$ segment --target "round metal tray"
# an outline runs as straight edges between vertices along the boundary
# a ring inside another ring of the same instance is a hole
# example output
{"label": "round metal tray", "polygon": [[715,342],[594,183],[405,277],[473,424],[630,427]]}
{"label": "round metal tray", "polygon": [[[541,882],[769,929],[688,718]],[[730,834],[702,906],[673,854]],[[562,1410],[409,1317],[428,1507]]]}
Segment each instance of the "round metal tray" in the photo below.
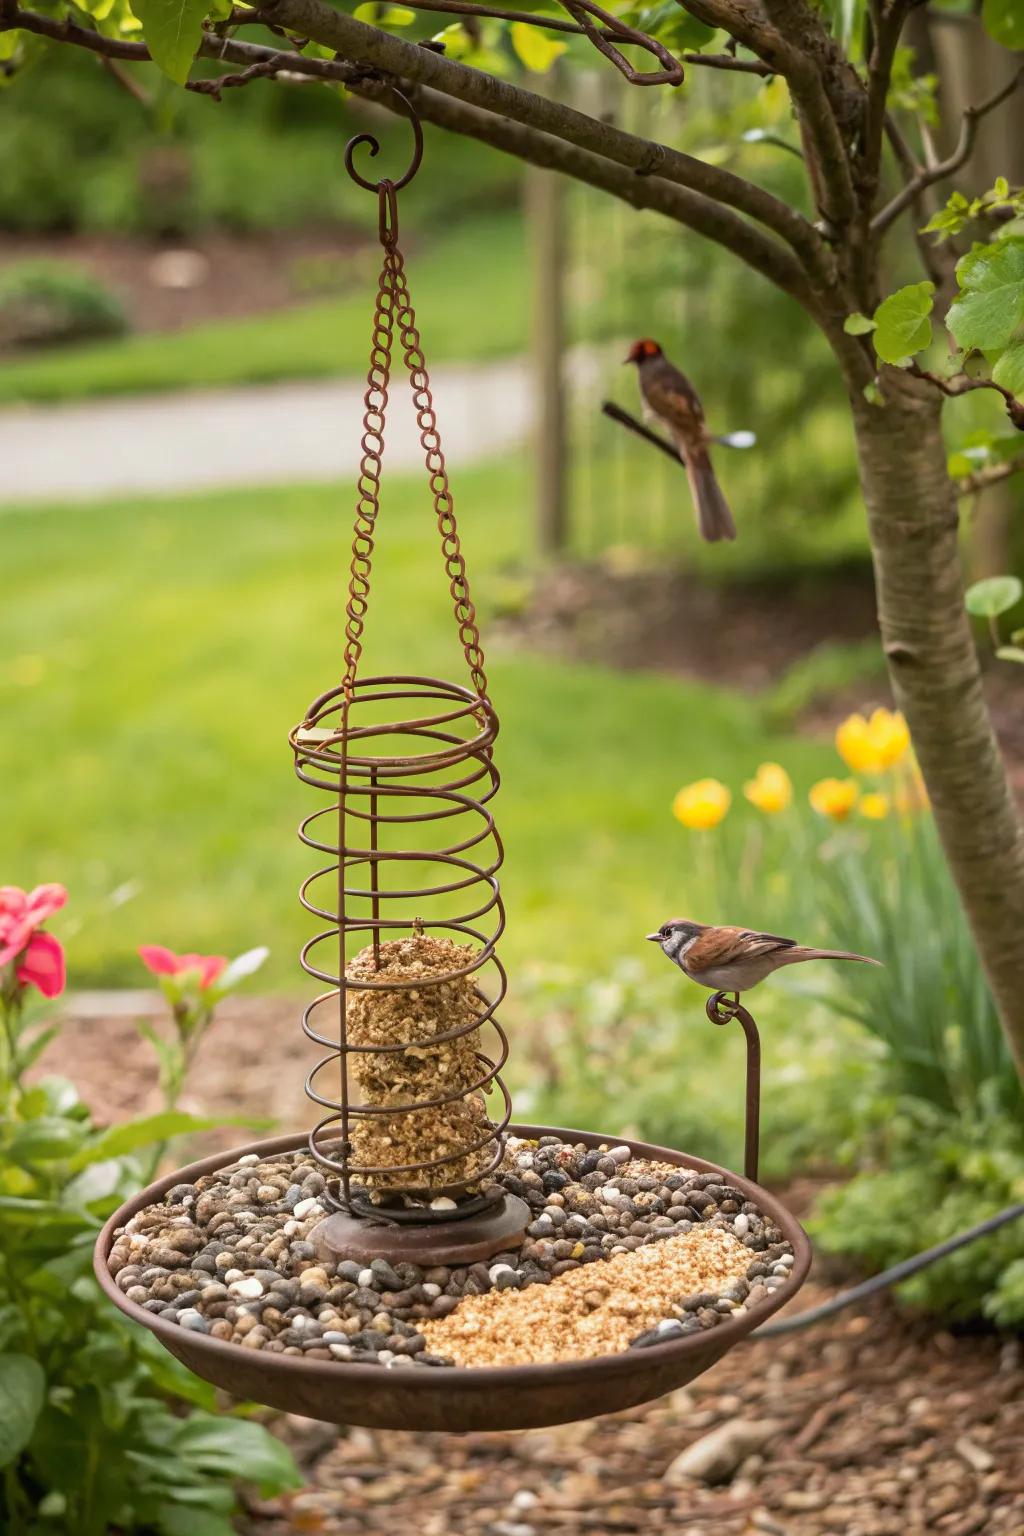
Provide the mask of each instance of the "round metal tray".
{"label": "round metal tray", "polygon": [[158,1202],[174,1184],[194,1181],[251,1153],[268,1156],[306,1146],[305,1135],[292,1135],[251,1143],[231,1153],[222,1153],[169,1174],[142,1191],[110,1217],[95,1243],[94,1270],[104,1292],[130,1318],[148,1328],[186,1368],[236,1397],[327,1422],[395,1429],[445,1431],[525,1429],[622,1410],[662,1395],[693,1380],[795,1295],[805,1279],[811,1262],[811,1244],[798,1222],[774,1196],[748,1179],[701,1159],[626,1138],[547,1127],[512,1125],[509,1133],[529,1138],[552,1134],[594,1148],[603,1142],[629,1145],[637,1156],[723,1176],[769,1215],[795,1250],[791,1279],[752,1311],[724,1320],[712,1330],[637,1350],[575,1362],[495,1368],[438,1368],[391,1371],[379,1366],[323,1361],[253,1350],[184,1329],[126,1299],[106,1267],[116,1230],[142,1209]]}

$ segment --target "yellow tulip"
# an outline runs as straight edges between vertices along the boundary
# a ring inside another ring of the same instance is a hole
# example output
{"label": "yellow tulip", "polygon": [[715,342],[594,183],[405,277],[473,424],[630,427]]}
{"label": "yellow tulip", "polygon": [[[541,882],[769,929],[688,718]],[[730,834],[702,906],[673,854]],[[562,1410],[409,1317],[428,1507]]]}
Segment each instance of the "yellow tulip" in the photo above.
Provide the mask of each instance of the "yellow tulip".
{"label": "yellow tulip", "polygon": [[826,778],[815,784],[809,792],[810,804],[817,813],[836,821],[846,821],[860,798],[860,787],[856,780],[851,779],[841,780],[834,778]]}
{"label": "yellow tulip", "polygon": [[871,792],[861,796],[857,809],[860,815],[870,820],[881,820],[886,818],[889,813],[890,805],[889,797],[883,793]]}
{"label": "yellow tulip", "polygon": [[744,794],[750,803],[766,814],[773,815],[785,810],[792,802],[793,786],[787,771],[779,764],[767,762],[759,765],[754,779],[744,784]]}
{"label": "yellow tulip", "polygon": [[697,781],[680,789],[674,798],[672,809],[676,818],[687,828],[704,830],[717,827],[728,812],[731,802],[731,793],[721,782],[710,778]]}
{"label": "yellow tulip", "polygon": [[853,714],[841,723],[836,732],[836,747],[847,766],[855,772],[870,774],[882,773],[898,764],[906,755],[910,746],[910,737],[903,714],[878,707],[868,719],[858,713]]}

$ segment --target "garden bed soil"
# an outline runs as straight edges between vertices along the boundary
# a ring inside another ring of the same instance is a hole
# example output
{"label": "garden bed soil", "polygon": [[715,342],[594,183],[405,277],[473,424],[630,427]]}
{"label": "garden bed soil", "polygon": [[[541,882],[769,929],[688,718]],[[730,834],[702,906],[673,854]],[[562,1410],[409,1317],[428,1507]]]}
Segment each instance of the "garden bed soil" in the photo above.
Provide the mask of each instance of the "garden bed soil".
{"label": "garden bed soil", "polygon": [[[794,663],[805,661],[817,646],[864,641],[878,636],[872,572],[864,565],[812,572],[793,580],[717,585],[694,573],[676,569],[617,572],[599,563],[565,563],[542,575],[524,611],[498,619],[495,629],[506,641],[582,662],[595,662],[627,670],[650,669],[756,694],[769,692]],[[983,656],[986,695],[1016,793],[1024,800],[1024,713],[1020,706],[1021,670]],[[828,736],[849,712],[893,705],[891,691],[880,666],[878,675],[835,689],[807,706],[796,723],[807,734]]]}
{"label": "garden bed soil", "polygon": [[363,282],[366,274],[351,254],[364,248],[371,266],[374,258],[363,231],[329,228],[236,235],[218,231],[181,241],[155,241],[112,235],[23,236],[9,233],[0,236],[0,273],[14,263],[43,260],[64,263],[91,273],[122,302],[134,333],[178,331],[208,322],[243,317],[283,308],[302,300],[337,295]]}

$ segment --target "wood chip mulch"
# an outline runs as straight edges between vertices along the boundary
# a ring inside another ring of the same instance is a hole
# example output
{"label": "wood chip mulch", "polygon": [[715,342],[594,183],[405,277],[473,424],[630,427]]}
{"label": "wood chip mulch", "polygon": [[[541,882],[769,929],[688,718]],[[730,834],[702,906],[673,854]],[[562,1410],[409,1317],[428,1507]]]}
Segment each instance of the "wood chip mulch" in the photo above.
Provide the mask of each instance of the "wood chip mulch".
{"label": "wood chip mulch", "polygon": [[[1019,1340],[955,1336],[908,1320],[884,1302],[869,1312],[847,1314],[803,1334],[741,1345],[690,1387],[629,1413],[535,1431],[449,1436],[354,1429],[339,1431],[306,1420],[279,1420],[280,1431],[307,1460],[309,1487],[278,1502],[252,1505],[245,1536],[308,1532],[336,1536],[415,1530],[418,1536],[575,1536],[579,1533],[671,1532],[675,1536],[931,1536],[1020,1536],[1024,1531],[1024,1360]],[[822,1286],[807,1286],[793,1309],[804,1309],[829,1294]]]}

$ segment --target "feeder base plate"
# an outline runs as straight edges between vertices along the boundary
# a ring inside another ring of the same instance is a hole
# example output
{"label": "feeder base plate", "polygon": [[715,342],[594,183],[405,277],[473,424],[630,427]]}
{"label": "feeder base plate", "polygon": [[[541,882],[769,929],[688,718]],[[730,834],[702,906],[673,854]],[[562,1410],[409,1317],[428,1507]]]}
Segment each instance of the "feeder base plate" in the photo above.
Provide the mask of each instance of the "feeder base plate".
{"label": "feeder base plate", "polygon": [[337,1262],[350,1260],[367,1264],[377,1258],[426,1266],[474,1263],[521,1245],[532,1217],[529,1206],[517,1196],[505,1195],[498,1203],[476,1215],[464,1219],[422,1224],[376,1224],[340,1211],[328,1216],[308,1235],[320,1258]]}

